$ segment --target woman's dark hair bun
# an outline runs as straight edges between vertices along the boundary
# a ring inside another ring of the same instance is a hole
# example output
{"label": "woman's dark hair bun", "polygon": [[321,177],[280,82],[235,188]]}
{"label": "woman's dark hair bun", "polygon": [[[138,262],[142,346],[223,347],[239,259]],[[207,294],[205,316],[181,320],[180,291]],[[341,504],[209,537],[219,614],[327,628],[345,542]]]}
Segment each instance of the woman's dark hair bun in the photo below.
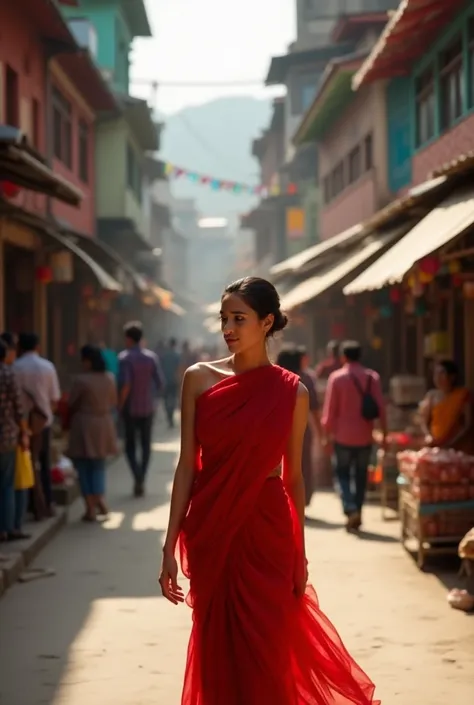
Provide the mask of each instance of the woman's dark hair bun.
{"label": "woman's dark hair bun", "polygon": [[253,309],[261,320],[270,315],[274,315],[274,323],[266,335],[269,337],[285,328],[288,323],[288,317],[280,310],[280,299],[277,291],[272,283],[262,278],[256,277],[245,277],[234,282],[226,287],[224,294],[236,294],[242,298],[251,309]]}
{"label": "woman's dark hair bun", "polygon": [[289,320],[287,315],[279,309],[275,316],[273,325],[268,334],[269,335],[273,335],[273,334],[283,330],[287,325]]}

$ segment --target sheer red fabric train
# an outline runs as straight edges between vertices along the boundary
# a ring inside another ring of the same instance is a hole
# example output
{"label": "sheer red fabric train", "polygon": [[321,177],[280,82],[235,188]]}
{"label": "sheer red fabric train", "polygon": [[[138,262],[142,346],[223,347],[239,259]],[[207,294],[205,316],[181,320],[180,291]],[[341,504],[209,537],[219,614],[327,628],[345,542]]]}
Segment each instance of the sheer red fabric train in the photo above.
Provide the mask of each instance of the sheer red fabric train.
{"label": "sheer red fabric train", "polygon": [[289,437],[299,380],[295,375],[276,366],[266,366],[220,381],[197,399],[196,433],[200,448],[195,486],[189,511],[184,523],[179,544],[183,573],[191,579],[188,603],[193,607],[193,625],[188,651],[182,705],[381,705],[374,697],[374,685],[346,651],[334,627],[320,610],[314,589],[309,586],[304,597],[296,598],[293,592],[295,570],[301,565],[301,536],[295,510],[286,493],[281,479],[267,477],[279,464]]}

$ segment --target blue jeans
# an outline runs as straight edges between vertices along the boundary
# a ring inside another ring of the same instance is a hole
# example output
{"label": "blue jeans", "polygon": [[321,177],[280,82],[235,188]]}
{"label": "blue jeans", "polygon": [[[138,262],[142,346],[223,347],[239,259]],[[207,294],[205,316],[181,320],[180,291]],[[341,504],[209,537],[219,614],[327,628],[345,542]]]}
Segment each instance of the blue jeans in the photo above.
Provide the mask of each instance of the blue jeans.
{"label": "blue jeans", "polygon": [[15,490],[14,495],[14,529],[16,532],[20,532],[22,528],[24,521],[28,502],[28,498],[29,490]]}
{"label": "blue jeans", "polygon": [[367,485],[368,467],[370,460],[372,446],[345,446],[335,442],[334,449],[336,463],[335,467],[344,513],[349,515],[355,512],[361,512],[364,503]]}
{"label": "blue jeans", "polygon": [[105,476],[106,468],[105,459],[79,458],[81,459],[75,459],[74,464],[78,473],[81,492],[84,497],[91,496],[101,496],[105,495]]}
{"label": "blue jeans", "polygon": [[[151,454],[151,443],[153,423],[153,414],[141,417],[136,417],[125,413],[123,417],[125,438],[125,451],[127,459],[135,481],[138,485],[143,485],[147,472]],[[141,459],[138,460],[136,444],[137,438],[141,446]]]}
{"label": "blue jeans", "polygon": [[15,450],[0,453],[0,534],[8,534],[13,531],[14,519],[14,502],[15,494],[14,485],[16,454]]}

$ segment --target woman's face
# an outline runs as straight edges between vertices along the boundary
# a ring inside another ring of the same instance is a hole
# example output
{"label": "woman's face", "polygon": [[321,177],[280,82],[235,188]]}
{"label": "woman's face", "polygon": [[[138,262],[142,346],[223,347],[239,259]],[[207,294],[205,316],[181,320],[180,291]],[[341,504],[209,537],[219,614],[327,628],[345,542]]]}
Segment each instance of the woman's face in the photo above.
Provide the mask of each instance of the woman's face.
{"label": "woman's face", "polygon": [[249,350],[249,349],[262,346],[266,338],[266,334],[270,329],[273,323],[273,315],[267,316],[264,320],[260,320],[256,312],[248,306],[241,297],[234,293],[224,295],[221,305],[221,327],[224,339],[230,352],[234,354]]}
{"label": "woman's face", "polygon": [[452,389],[453,385],[453,380],[451,376],[446,372],[445,368],[441,365],[436,365],[434,372],[434,383],[436,388],[442,391],[448,391]]}

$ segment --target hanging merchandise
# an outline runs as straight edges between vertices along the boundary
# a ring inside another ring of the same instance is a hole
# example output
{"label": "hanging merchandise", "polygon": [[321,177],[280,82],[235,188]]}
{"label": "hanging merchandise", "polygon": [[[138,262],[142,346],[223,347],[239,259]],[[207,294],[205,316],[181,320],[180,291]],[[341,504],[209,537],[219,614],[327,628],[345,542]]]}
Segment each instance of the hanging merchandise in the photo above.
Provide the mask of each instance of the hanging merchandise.
{"label": "hanging merchandise", "polygon": [[421,317],[425,315],[426,313],[426,304],[424,300],[420,299],[416,302],[415,307],[415,315]]}
{"label": "hanging merchandise", "polygon": [[371,342],[371,347],[375,350],[380,350],[382,347],[383,342],[381,338],[377,336],[373,338]]}
{"label": "hanging merchandise", "polygon": [[422,285],[426,285],[430,283],[434,280],[434,275],[430,273],[420,270],[418,275],[419,283]]}
{"label": "hanging merchandise", "polygon": [[469,282],[464,282],[463,287],[463,295],[465,299],[469,300],[473,300],[474,298],[474,281],[467,281]]}
{"label": "hanging merchandise", "polygon": [[400,288],[396,287],[390,289],[390,302],[393,304],[397,304],[401,302],[402,296],[402,292]]}
{"label": "hanging merchandise", "polygon": [[165,162],[165,173],[169,178],[178,179],[186,179],[193,183],[207,186],[216,191],[226,191],[238,195],[249,195],[260,196],[264,198],[269,196],[292,195],[296,194],[298,190],[296,184],[290,182],[285,188],[275,183],[268,189],[262,185],[250,185],[246,183],[225,180],[179,167],[168,162]]}
{"label": "hanging merchandise", "polygon": [[21,188],[16,184],[9,181],[0,181],[0,195],[1,195],[8,199],[12,199],[16,197],[20,192]]}
{"label": "hanging merchandise", "polygon": [[379,308],[379,314],[382,319],[387,319],[391,317],[392,313],[392,307],[389,305],[385,305]]}
{"label": "hanging merchandise", "polygon": [[451,260],[448,264],[448,272],[453,275],[458,274],[461,270],[461,263],[457,260]]}
{"label": "hanging merchandise", "polygon": [[457,273],[456,273],[452,275],[451,280],[452,286],[457,287],[461,287],[463,283],[463,279],[461,275]]}
{"label": "hanging merchandise", "polygon": [[441,264],[439,259],[440,258],[434,255],[426,257],[419,263],[419,268],[420,272],[424,275],[429,275],[433,278],[439,272]]}
{"label": "hanging merchandise", "polygon": [[51,268],[47,266],[37,266],[35,272],[35,280],[43,284],[48,284],[52,282],[53,278],[53,273]]}

